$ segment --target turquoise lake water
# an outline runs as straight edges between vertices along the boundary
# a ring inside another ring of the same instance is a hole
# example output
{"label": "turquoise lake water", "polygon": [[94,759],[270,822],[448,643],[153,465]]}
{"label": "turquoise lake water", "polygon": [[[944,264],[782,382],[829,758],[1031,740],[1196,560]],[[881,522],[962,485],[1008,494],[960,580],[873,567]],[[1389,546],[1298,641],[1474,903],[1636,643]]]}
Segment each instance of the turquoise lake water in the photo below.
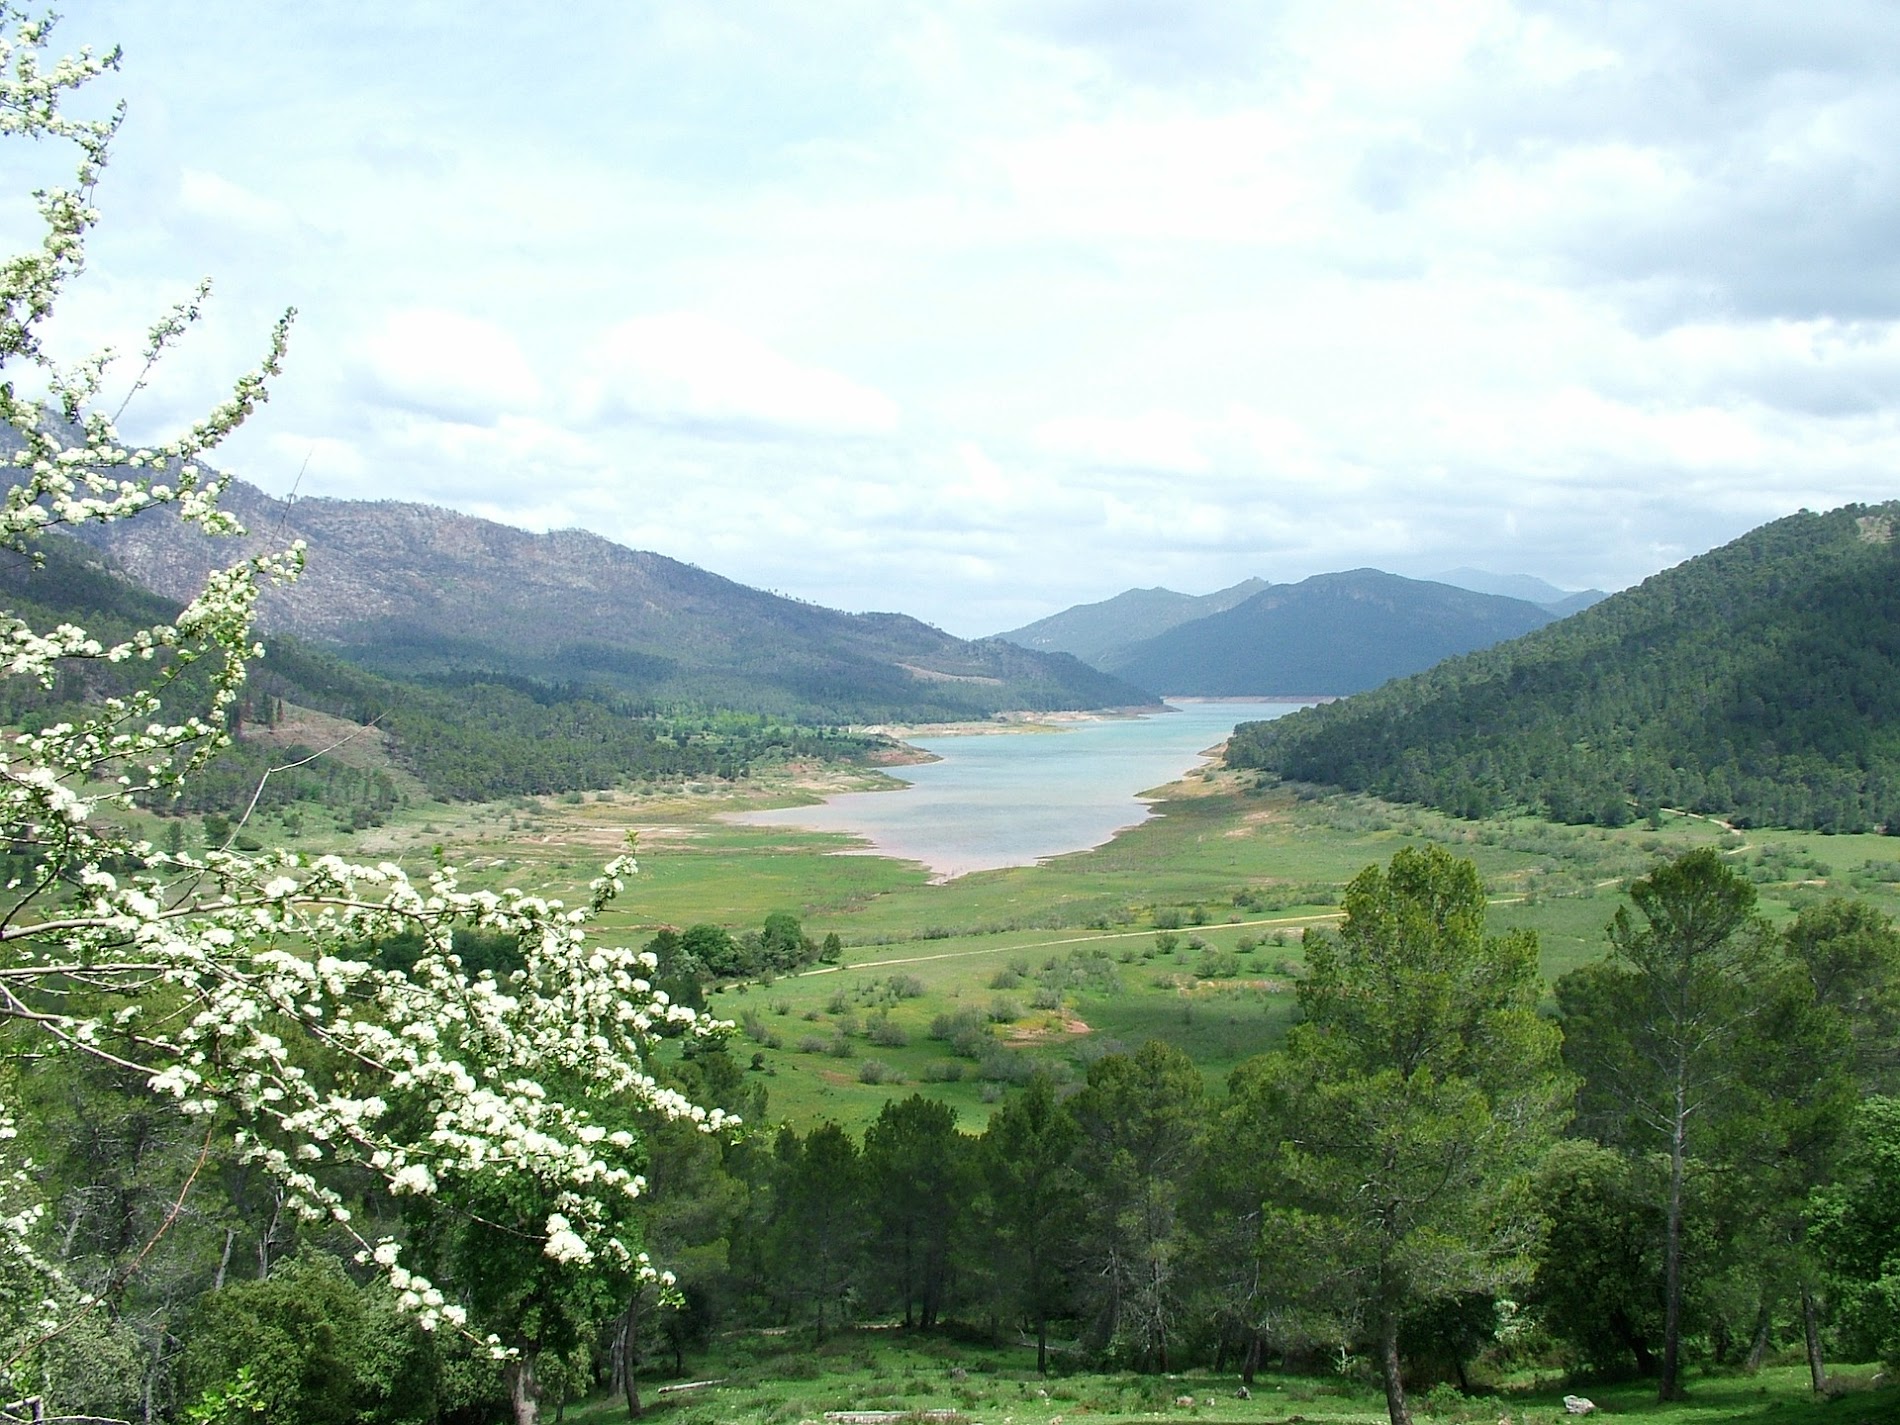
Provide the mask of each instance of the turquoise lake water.
{"label": "turquoise lake water", "polygon": [[1279,717],[1305,704],[1282,702],[1178,702],[1171,713],[1073,724],[1054,734],[1001,733],[912,739],[912,744],[937,756],[940,761],[890,770],[910,786],[896,790],[839,795],[818,806],[741,814],[740,822],[848,833],[864,839],[863,853],[919,861],[940,879],[992,868],[1033,864],[1040,859],[1095,847],[1152,814],[1139,793],[1161,786],[1202,764],[1209,749],[1224,741],[1237,723]]}

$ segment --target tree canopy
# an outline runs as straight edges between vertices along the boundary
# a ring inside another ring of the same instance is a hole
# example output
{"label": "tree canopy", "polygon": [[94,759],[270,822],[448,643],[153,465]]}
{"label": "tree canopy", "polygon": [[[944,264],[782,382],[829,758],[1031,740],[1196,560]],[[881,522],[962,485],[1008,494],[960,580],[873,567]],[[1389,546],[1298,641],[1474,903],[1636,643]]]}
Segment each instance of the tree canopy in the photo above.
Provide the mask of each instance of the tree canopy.
{"label": "tree canopy", "polygon": [[1789,515],[1544,629],[1334,703],[1235,730],[1227,761],[1296,781],[1331,784],[1476,817],[1523,808],[1561,821],[1618,824],[1659,807],[1685,808],[1739,822],[1848,832],[1900,825],[1900,546],[1894,539],[1900,504]]}

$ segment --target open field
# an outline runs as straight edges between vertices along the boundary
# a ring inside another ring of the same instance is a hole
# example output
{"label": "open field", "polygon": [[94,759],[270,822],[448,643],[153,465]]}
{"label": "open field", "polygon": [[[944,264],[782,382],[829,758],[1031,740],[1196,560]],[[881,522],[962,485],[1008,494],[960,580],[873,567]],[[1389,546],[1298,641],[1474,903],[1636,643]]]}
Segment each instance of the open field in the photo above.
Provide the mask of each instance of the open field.
{"label": "open field", "polygon": [[1900,839],[1765,831],[1734,832],[1702,818],[1668,815],[1657,825],[1608,830],[1520,820],[1473,823],[1359,797],[1304,797],[1224,772],[1200,771],[1166,788],[1162,814],[1095,850],[933,885],[919,866],[856,853],[846,836],[730,824],[720,814],[745,807],[792,804],[824,791],[877,784],[880,773],[801,774],[730,789],[712,785],[408,810],[389,825],[351,837],[350,853],[426,866],[437,848],[476,885],[519,884],[571,896],[634,832],[642,869],[602,929],[637,942],[661,925],[721,924],[735,931],[758,926],[770,911],[791,910],[814,939],[836,932],[846,949],[841,962],[788,979],[716,990],[709,1004],[737,1025],[734,1050],[765,1079],[772,1117],[803,1121],[825,1116],[857,1129],[893,1095],[922,1090],[955,1106],[966,1129],[979,1130],[994,1103],[1038,1063],[1061,1077],[1079,1076],[1099,1053],[1161,1036],[1193,1055],[1215,1088],[1236,1063],[1274,1043],[1290,1012],[1304,929],[1334,921],[1339,895],[1354,873],[1409,843],[1439,843],[1475,860],[1493,898],[1492,929],[1535,929],[1550,978],[1600,955],[1623,886],[1668,852],[1714,843],[1747,867],[1771,920],[1829,893],[1867,896],[1889,913],[1900,911]]}
{"label": "open field", "polygon": [[[1377,1383],[1325,1369],[1311,1375],[1262,1374],[1242,1400],[1237,1376],[1206,1373],[1158,1376],[1111,1373],[1035,1376],[1033,1349],[989,1346],[944,1336],[916,1337],[893,1331],[842,1332],[813,1348],[808,1336],[758,1334],[726,1340],[708,1357],[689,1359],[687,1380],[718,1380],[718,1384],[658,1396],[656,1380],[642,1389],[649,1417],[674,1425],[791,1425],[837,1411],[954,1412],[954,1419],[987,1425],[1174,1420],[1202,1425],[1305,1421],[1355,1425],[1382,1425],[1388,1416]],[[1690,1375],[1690,1399],[1664,1407],[1655,1404],[1653,1384],[1569,1387],[1554,1378],[1529,1379],[1466,1398],[1446,1386],[1414,1396],[1414,1411],[1422,1420],[1549,1425],[1568,1420],[1562,1399],[1568,1389],[1581,1389],[1604,1416],[1686,1425],[1745,1422],[1779,1425],[1881,1425],[1900,1420],[1900,1388],[1871,1388],[1872,1367],[1838,1372],[1836,1397],[1813,1399],[1804,1368],[1774,1365],[1754,1375]],[[565,1419],[579,1425],[601,1425],[627,1419],[622,1402],[598,1400],[566,1407]]]}

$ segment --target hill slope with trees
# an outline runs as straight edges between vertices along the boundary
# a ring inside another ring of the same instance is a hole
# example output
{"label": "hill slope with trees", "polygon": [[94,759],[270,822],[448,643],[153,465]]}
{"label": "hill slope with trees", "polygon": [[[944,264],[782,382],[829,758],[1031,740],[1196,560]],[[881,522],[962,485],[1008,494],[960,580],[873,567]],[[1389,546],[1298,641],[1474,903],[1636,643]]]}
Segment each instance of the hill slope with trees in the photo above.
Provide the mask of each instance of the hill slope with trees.
{"label": "hill slope with trees", "polygon": [[[742,777],[758,763],[797,757],[851,762],[885,750],[885,739],[771,721],[761,716],[717,711],[668,712],[599,683],[548,684],[517,676],[467,673],[408,678],[369,671],[288,634],[267,639],[267,650],[232,711],[237,738],[164,807],[177,812],[227,814],[242,810],[255,795],[265,811],[301,803],[323,807],[351,830],[377,823],[402,800],[405,774],[435,798],[457,800],[576,791],[641,780]],[[39,542],[38,561],[0,549],[0,597],[11,614],[45,626],[77,622],[113,643],[178,617],[179,606],[125,579],[106,558],[71,539],[49,534]],[[0,724],[32,730],[77,718],[105,697],[129,697],[149,670],[139,663],[71,660],[48,688],[17,678],[0,687]],[[355,764],[334,758],[286,770],[311,750],[291,740],[292,726],[307,711],[354,724],[387,755]],[[207,713],[210,693],[199,668],[181,668],[174,694],[180,706]]]}
{"label": "hill slope with trees", "polygon": [[404,676],[505,677],[601,685],[661,707],[721,708],[816,723],[956,720],[1009,711],[1152,706],[1154,698],[1065,654],[1030,651],[999,639],[964,641],[902,614],[839,612],[754,589],[696,567],[575,529],[536,534],[437,507],[388,501],[280,500],[234,480],[223,503],[252,533],[242,542],[210,540],[174,522],[134,520],[85,527],[79,534],[114,557],[129,575],[164,596],[182,599],[200,587],[210,570],[245,552],[302,538],[311,551],[303,578],[261,594],[259,627],[328,647],[367,669]]}
{"label": "hill slope with trees", "polygon": [[1476,816],[1520,807],[1565,821],[1617,823],[1660,806],[1678,807],[1753,823],[1844,831],[1900,825],[1900,503],[1788,516],[1526,637],[1441,664],[1409,679],[1271,723],[1243,725],[1229,746],[1228,763],[1294,780],[1336,785]]}
{"label": "hill slope with trees", "polygon": [[1119,677],[1162,693],[1205,696],[1343,696],[1428,667],[1441,659],[1516,637],[1551,621],[1553,614],[1531,603],[1393,575],[1372,568],[1313,576],[1294,585],[1270,585],[1232,608],[1186,623],[1128,649],[1110,666]]}

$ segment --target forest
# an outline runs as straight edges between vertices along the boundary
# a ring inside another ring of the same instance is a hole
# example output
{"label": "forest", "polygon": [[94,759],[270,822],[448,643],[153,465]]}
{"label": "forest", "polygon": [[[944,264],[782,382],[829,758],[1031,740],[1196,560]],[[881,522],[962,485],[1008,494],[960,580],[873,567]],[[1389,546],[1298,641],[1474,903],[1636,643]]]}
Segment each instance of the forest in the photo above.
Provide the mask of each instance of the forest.
{"label": "forest", "polygon": [[1523,810],[1568,822],[1619,825],[1664,806],[1688,809],[1732,822],[1852,832],[1900,824],[1900,549],[1892,537],[1900,508],[1887,504],[1790,515],[1531,634],[1338,702],[1236,731],[1228,762],[1294,781],[1341,786],[1476,818]]}
{"label": "forest", "polygon": [[[1561,978],[1549,1017],[1529,935],[1488,936],[1473,866],[1435,848],[1403,851],[1353,880],[1339,931],[1309,935],[1297,1027],[1212,1093],[1188,1056],[1160,1040],[1098,1057],[1072,1091],[1039,1074],[1008,1095],[979,1135],[960,1131],[954,1109],[919,1094],[891,1099],[859,1136],[830,1123],[770,1125],[765,1088],[723,1036],[667,1042],[669,1084],[756,1127],[724,1136],[644,1115],[643,1247],[663,1277],[643,1287],[506,1275],[505,1221],[461,1221],[339,1162],[359,1233],[387,1233],[439,1286],[472,1304],[474,1326],[533,1344],[539,1387],[552,1405],[608,1386],[638,1409],[640,1386],[739,1328],[788,1328],[819,1342],[862,1321],[1033,1342],[1042,1369],[1319,1371],[1341,1350],[1377,1361],[1396,1419],[1434,1382],[1471,1390],[1523,1361],[1561,1361],[1580,1379],[1648,1378],[1670,1398],[1689,1359],[1742,1369],[1793,1346],[1825,1390],[1829,1357],[1900,1359],[1900,1220],[1891,1177],[1900,1141],[1900,931],[1860,902],[1831,899],[1773,931],[1754,914],[1753,887],[1713,852],[1690,852],[1637,881],[1609,931],[1604,959]],[[69,1059],[15,1067],[66,1273],[111,1291],[115,1305],[64,1347],[86,1363],[63,1400],[118,1419],[181,1411],[243,1391],[267,1422],[479,1420],[508,1405],[502,1366],[453,1333],[420,1331],[332,1226],[298,1224],[268,1176],[204,1147],[195,1124],[161,1108],[111,1066]],[[819,955],[787,916],[745,938],[753,961],[719,959],[731,936],[662,934],[660,973],[676,982],[794,969]],[[471,970],[511,972],[507,940],[458,940]],[[195,1158],[205,1171],[186,1213],[173,1217],[177,1182]],[[47,1380],[79,1368],[56,1350]]]}

